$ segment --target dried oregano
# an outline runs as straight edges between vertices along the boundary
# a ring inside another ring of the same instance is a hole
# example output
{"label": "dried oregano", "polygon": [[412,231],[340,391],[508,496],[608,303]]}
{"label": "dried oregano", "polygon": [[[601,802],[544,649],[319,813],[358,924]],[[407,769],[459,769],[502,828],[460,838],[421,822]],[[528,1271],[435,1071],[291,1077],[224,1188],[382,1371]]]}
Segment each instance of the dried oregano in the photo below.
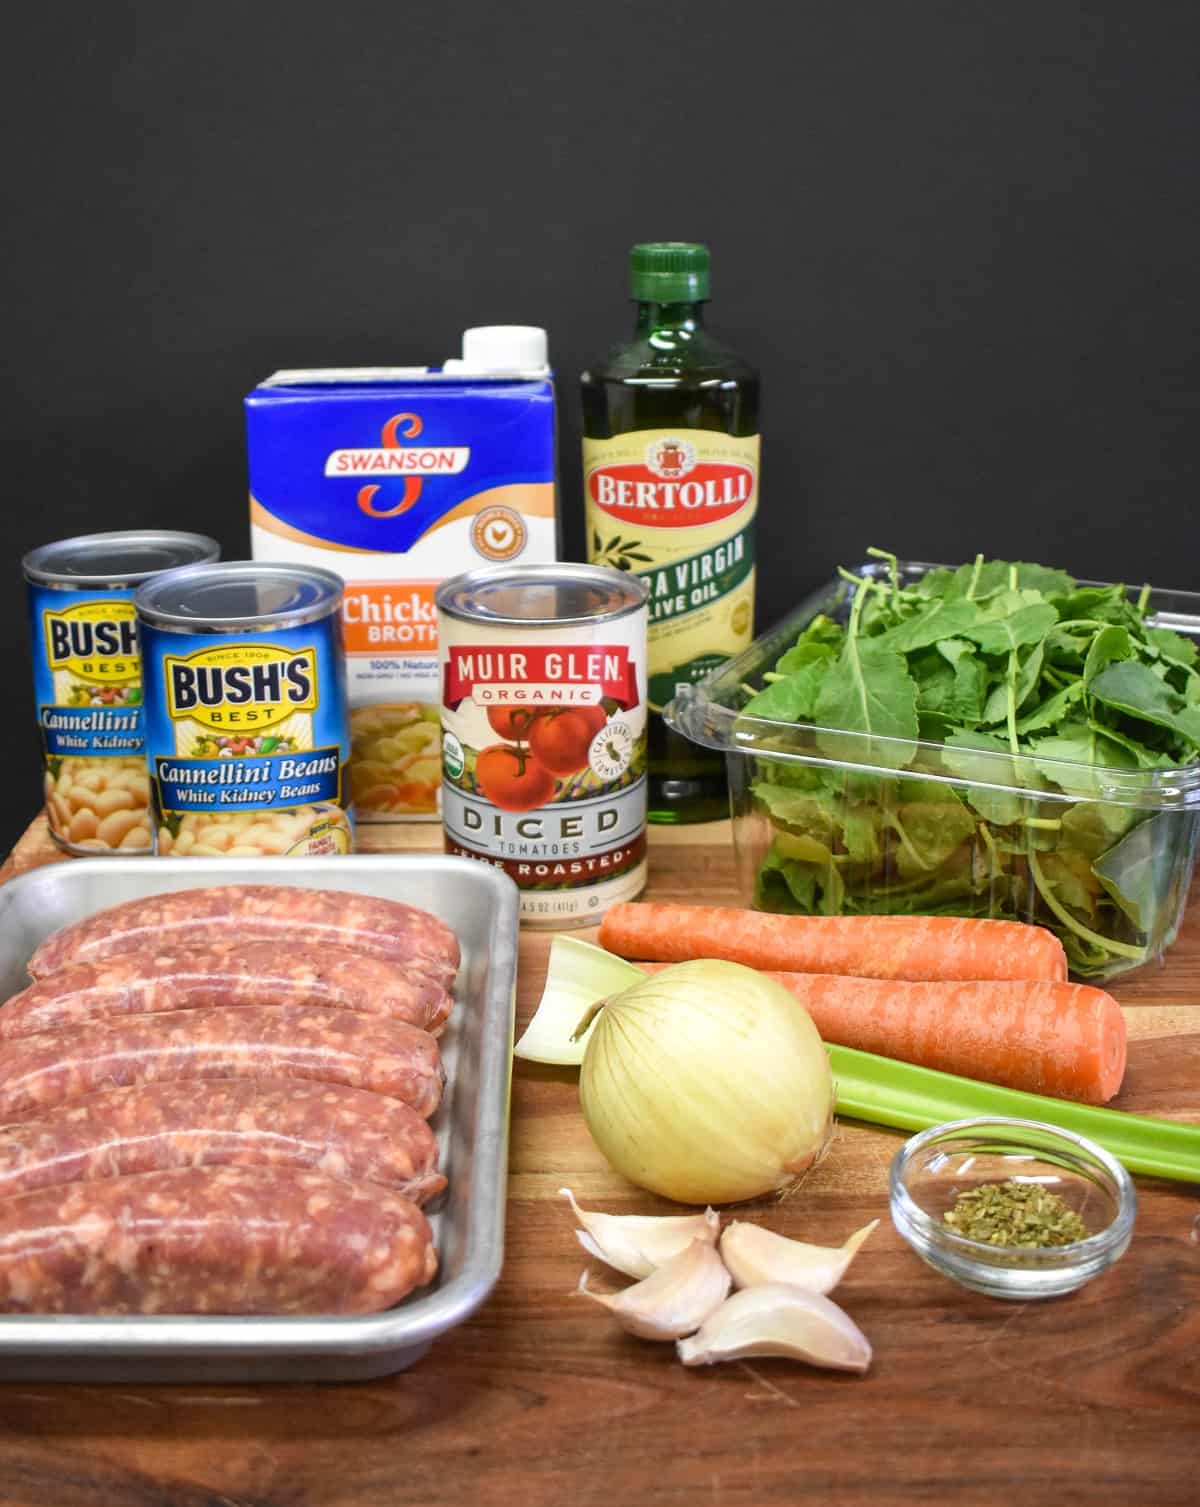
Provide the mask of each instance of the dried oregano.
{"label": "dried oregano", "polygon": [[996,1246],[1043,1248],[1062,1246],[1087,1238],[1090,1232],[1081,1217],[1065,1203],[1059,1195],[1040,1184],[1010,1181],[998,1184],[990,1182],[959,1194],[952,1208],[944,1216],[944,1223],[955,1233],[976,1241]]}

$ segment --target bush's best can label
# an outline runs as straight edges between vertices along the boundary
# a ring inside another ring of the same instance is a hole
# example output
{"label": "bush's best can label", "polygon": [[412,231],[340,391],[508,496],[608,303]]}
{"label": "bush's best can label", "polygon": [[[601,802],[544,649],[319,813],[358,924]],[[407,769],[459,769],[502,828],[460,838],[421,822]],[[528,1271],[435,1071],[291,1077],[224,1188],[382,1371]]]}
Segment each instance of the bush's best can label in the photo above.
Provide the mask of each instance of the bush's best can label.
{"label": "bush's best can label", "polygon": [[176,571],[154,581],[136,596],[145,667],[146,742],[160,855],[197,856],[331,855],[354,850],[348,774],[350,739],[340,615],[342,581],[331,573],[293,566],[240,563]]}
{"label": "bush's best can label", "polygon": [[46,811],[52,837],[68,852],[92,855],[149,853],[153,848],[149,784],[144,747],[142,667],[133,597],[135,588],[158,573],[191,562],[216,560],[217,542],[200,535],[163,531],[128,531],[81,536],[40,547],[25,557],[37,718],[42,741]]}
{"label": "bush's best can label", "polygon": [[521,921],[532,926],[555,928],[593,924],[611,904],[637,896],[646,880],[646,585],[628,574],[598,566],[546,565],[478,570],[445,582],[438,590],[445,850],[492,863],[510,875],[521,889]]}

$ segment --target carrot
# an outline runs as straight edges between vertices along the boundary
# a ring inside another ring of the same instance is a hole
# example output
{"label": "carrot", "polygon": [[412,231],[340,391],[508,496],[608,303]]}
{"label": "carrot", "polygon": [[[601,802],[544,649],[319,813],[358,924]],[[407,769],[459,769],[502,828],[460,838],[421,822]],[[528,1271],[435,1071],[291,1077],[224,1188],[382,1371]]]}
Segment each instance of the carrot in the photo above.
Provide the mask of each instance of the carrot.
{"label": "carrot", "polygon": [[601,946],[625,958],[672,962],[701,958],[719,958],[757,968],[890,979],[927,980],[1034,979],[1061,981],[1067,978],[1066,956],[1060,941],[1047,930],[1020,922],[933,916],[802,917],[707,906],[644,902],[615,904],[605,915],[598,937]]}
{"label": "carrot", "polygon": [[[1092,1104],[1104,1104],[1120,1090],[1126,1064],[1126,1026],[1119,1004],[1104,991],[1085,985],[1046,981],[907,982],[788,972],[768,972],[804,1006],[824,1041],[1020,1090]],[[668,964],[641,964],[650,973]]]}

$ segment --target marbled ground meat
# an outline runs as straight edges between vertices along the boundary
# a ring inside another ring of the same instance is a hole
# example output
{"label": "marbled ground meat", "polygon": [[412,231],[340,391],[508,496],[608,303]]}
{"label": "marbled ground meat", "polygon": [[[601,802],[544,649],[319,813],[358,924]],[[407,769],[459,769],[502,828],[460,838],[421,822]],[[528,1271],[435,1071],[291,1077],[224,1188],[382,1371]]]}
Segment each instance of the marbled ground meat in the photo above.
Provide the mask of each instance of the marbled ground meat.
{"label": "marbled ground meat", "polygon": [[395,1018],[439,1033],[450,1011],[451,997],[444,985],[407,966],[329,944],[292,939],[178,948],[156,946],[149,939],[138,951],[69,964],[30,986],[0,1007],[0,1041],[73,1026],[97,1018],[197,1008],[216,1008],[245,1005],[297,1005],[347,1009]]}
{"label": "marbled ground meat", "polygon": [[0,1202],[0,1311],[12,1313],[219,1314],[323,1314],[372,1312],[388,1307],[433,1277],[437,1266],[428,1223],[414,1203],[389,1190],[295,1169],[226,1167],[177,1170],[51,1187]]}
{"label": "marbled ground meat", "polygon": [[0,1200],[53,1185],[193,1167],[228,1165],[290,1167],[387,1187],[422,1205],[444,1188],[435,1137],[426,1122],[400,1101],[346,1085],[296,1080],[232,1079],[160,1082],[99,1093],[58,1105],[43,1116],[0,1129]]}
{"label": "marbled ground meat", "polygon": [[259,884],[230,885],[184,890],[125,902],[86,918],[53,934],[38,948],[28,966],[31,977],[41,979],[72,962],[89,961],[150,946],[188,947],[257,940],[345,946],[359,952],[403,964],[450,988],[461,957],[454,933],[431,913],[401,903],[348,891]]}
{"label": "marbled ground meat", "polygon": [[339,1009],[247,1006],[223,1009],[178,1011],[103,1020],[67,1030],[48,1032],[7,1042],[0,1049],[0,1124],[32,1118],[61,1103],[105,1090],[168,1080],[228,1078],[294,1078],[345,1084],[402,1100],[423,1117],[432,1114],[439,1103],[444,1077],[436,1041],[427,1032],[403,1022]]}

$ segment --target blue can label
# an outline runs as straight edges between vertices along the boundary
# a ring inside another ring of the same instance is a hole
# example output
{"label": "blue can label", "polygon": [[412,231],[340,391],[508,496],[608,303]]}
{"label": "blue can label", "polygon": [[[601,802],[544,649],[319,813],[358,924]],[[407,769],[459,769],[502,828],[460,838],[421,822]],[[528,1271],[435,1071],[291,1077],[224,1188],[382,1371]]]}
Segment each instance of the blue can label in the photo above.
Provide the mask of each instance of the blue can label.
{"label": "blue can label", "polygon": [[338,616],[332,615],[320,621],[264,634],[188,635],[141,627],[147,674],[146,714],[147,746],[158,824],[158,852],[182,856],[346,853],[354,848],[348,784],[349,732]]}
{"label": "blue can label", "polygon": [[29,601],[35,698],[43,751],[46,810],[52,833],[66,847],[82,852],[148,852],[152,846],[149,807],[150,794],[144,752],[142,677],[136,620],[130,590],[88,591],[61,590],[30,584]]}

